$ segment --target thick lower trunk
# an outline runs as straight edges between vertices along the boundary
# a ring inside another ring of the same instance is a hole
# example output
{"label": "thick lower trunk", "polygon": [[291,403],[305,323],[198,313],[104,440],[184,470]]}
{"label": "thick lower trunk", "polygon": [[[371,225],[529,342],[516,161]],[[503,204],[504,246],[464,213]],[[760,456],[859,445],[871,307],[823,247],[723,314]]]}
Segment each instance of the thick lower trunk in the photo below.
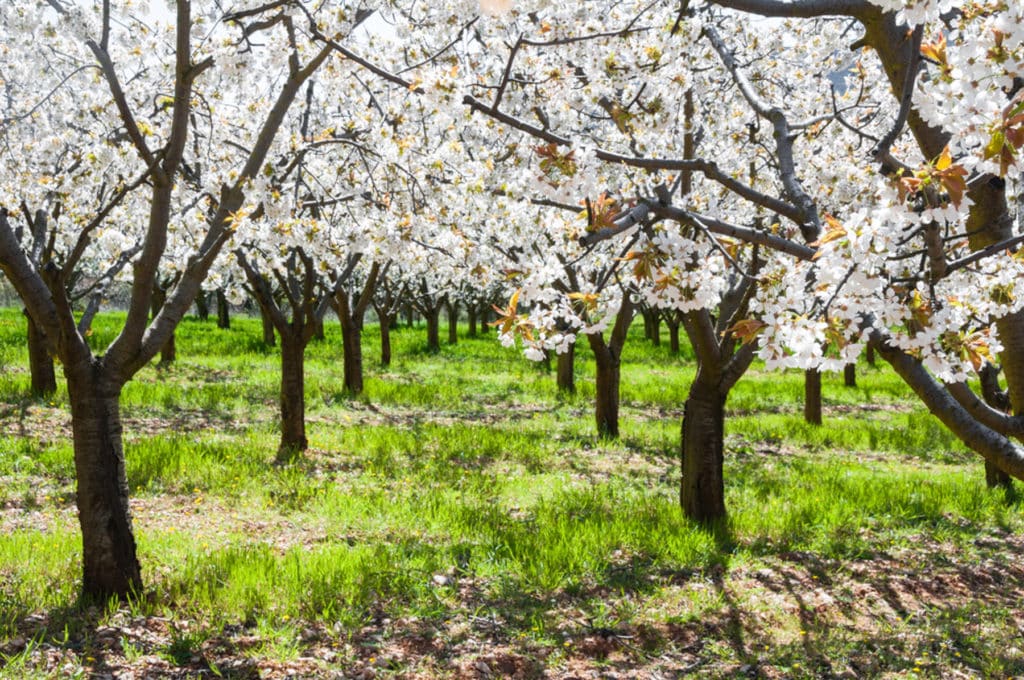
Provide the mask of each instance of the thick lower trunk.
{"label": "thick lower trunk", "polygon": [[854,388],[857,386],[856,379],[856,365],[852,363],[844,365],[844,383],[845,387]]}
{"label": "thick lower trunk", "polygon": [[715,387],[696,380],[692,386],[686,402],[682,427],[681,461],[682,475],[680,494],[680,503],[685,516],[698,522],[709,522],[723,518],[725,514],[723,463],[724,457],[724,408],[726,399]]}
{"label": "thick lower trunk", "polygon": [[405,308],[405,314],[406,326],[410,328],[414,326],[415,315],[414,311],[411,305],[407,305]]}
{"label": "thick lower trunk", "polygon": [[301,340],[296,338],[286,338],[283,334],[281,344],[281,359],[282,363],[280,405],[281,409],[281,439],[277,457],[279,461],[286,462],[295,458],[309,447],[305,432],[304,407],[304,346]]}
{"label": "thick lower trunk", "polygon": [[48,397],[56,392],[56,382],[54,361],[46,347],[46,338],[26,311],[25,315],[27,322],[27,339],[31,385],[31,394],[38,398]]}
{"label": "thick lower trunk", "polygon": [[230,328],[230,311],[227,299],[222,290],[217,290],[215,294],[217,311],[217,324],[219,328],[226,329]]}
{"label": "thick lower trunk", "polygon": [[558,355],[557,364],[557,383],[558,391],[567,394],[575,394],[574,370],[575,348],[575,344],[570,344],[566,352]]}
{"label": "thick lower trunk", "polygon": [[458,343],[458,305],[454,304],[447,304],[448,336],[448,344],[453,345]]}
{"label": "thick lower trunk", "polygon": [[99,377],[100,366],[93,364],[65,368],[71,405],[73,438],[77,488],[77,504],[83,542],[83,595],[102,601],[111,597],[127,598],[142,591],[141,569],[137,557],[129,501],[119,408],[119,388],[104,384]]}
{"label": "thick lower trunk", "polygon": [[[344,388],[350,395],[360,395],[363,390],[363,365],[361,347],[361,326],[349,317],[341,321],[343,348]],[[382,324],[381,328],[382,336],[387,333],[386,324]]]}
{"label": "thick lower trunk", "polygon": [[818,425],[822,424],[822,406],[821,373],[815,369],[810,369],[805,372],[805,396],[804,411],[805,421],[810,424]]}
{"label": "thick lower trunk", "polygon": [[439,324],[440,310],[431,310],[426,313],[427,331],[427,349],[431,352],[440,352],[439,329]]}
{"label": "thick lower trunk", "polygon": [[469,305],[467,309],[467,313],[468,329],[467,333],[468,337],[475,337],[477,334],[477,313],[474,305]]}
{"label": "thick lower trunk", "polygon": [[587,336],[595,356],[596,369],[595,382],[595,415],[596,425],[599,436],[607,438],[617,438],[619,434],[618,412],[619,408],[620,367],[619,358],[614,356],[603,341],[592,336]]}

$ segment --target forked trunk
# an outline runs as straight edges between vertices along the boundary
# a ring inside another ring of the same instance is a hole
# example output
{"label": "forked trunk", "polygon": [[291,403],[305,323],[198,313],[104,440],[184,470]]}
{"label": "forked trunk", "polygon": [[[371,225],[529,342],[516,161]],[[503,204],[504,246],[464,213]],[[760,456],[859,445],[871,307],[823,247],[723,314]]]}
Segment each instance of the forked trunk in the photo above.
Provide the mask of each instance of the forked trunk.
{"label": "forked trunk", "polygon": [[680,503],[685,515],[692,520],[704,523],[725,517],[723,468],[724,432],[724,409],[726,398],[713,386],[697,380],[692,385],[685,406],[682,428],[681,459],[682,476],[680,495]]}
{"label": "forked trunk", "polygon": [[822,424],[822,406],[821,373],[815,369],[809,369],[805,371],[805,396],[804,411],[805,421],[810,424],[818,425]]}
{"label": "forked trunk", "polygon": [[427,349],[431,352],[440,352],[439,329],[439,325],[440,309],[431,309],[425,313],[427,325]]}
{"label": "forked trunk", "polygon": [[54,361],[46,347],[46,338],[27,312],[24,315],[27,321],[27,339],[31,385],[31,395],[38,398],[48,397],[56,392],[56,382]]}
{"label": "forked trunk", "polygon": [[569,345],[568,350],[563,353],[558,355],[557,364],[557,383],[558,391],[562,393],[571,394],[575,394],[574,368],[575,350],[575,343]]}
{"label": "forked trunk", "polygon": [[99,360],[93,360],[81,366],[65,367],[71,406],[73,440],[77,487],[77,503],[83,542],[83,595],[102,601],[111,597],[127,598],[142,591],[141,569],[137,558],[129,501],[119,408],[120,389],[101,380]]}
{"label": "forked trunk", "polygon": [[[361,326],[348,314],[344,314],[341,323],[343,342],[344,387],[346,392],[352,395],[360,395],[363,390],[363,365],[361,349]],[[382,338],[388,332],[386,323],[381,323]]]}
{"label": "forked trunk", "polygon": [[448,344],[451,345],[457,344],[458,340],[458,335],[457,331],[458,327],[458,304],[448,304],[447,306],[448,328]]}
{"label": "forked trunk", "polygon": [[850,363],[844,366],[844,387],[854,388],[857,386],[856,379],[856,364]]}
{"label": "forked trunk", "polygon": [[286,462],[292,460],[308,448],[308,443],[305,432],[304,407],[304,345],[300,338],[288,338],[286,334],[282,334],[281,345],[281,358],[282,364],[280,401],[281,409],[281,439],[277,457],[280,462]]}

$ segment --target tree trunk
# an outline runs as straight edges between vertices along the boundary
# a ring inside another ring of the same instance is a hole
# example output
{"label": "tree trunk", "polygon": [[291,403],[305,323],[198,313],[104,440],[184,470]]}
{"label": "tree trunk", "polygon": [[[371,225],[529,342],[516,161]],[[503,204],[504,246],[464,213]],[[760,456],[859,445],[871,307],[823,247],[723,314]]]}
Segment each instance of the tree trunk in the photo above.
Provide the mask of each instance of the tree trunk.
{"label": "tree trunk", "polygon": [[321,318],[314,321],[315,324],[313,336],[315,340],[320,341],[325,341],[325,333],[323,319]]}
{"label": "tree trunk", "polygon": [[660,346],[660,313],[656,310],[648,310],[643,313],[645,323],[645,327],[647,338],[651,341],[652,345],[656,347]]}
{"label": "tree trunk", "polygon": [[557,386],[559,392],[567,394],[575,394],[575,388],[574,373],[575,343],[569,345],[568,350],[563,353],[558,355],[557,364]]}
{"label": "tree trunk", "polygon": [[866,348],[865,355],[867,363],[872,367],[876,367],[876,363],[875,348],[873,343],[868,343]]}
{"label": "tree trunk", "polygon": [[142,591],[141,569],[137,557],[129,501],[119,408],[120,389],[100,379],[101,359],[94,359],[79,366],[65,367],[72,415],[72,426],[77,488],[77,503],[83,542],[83,595],[101,601],[114,596],[124,599]]}
{"label": "tree trunk", "polygon": [[230,312],[228,302],[225,295],[222,290],[218,289],[215,294],[217,311],[217,327],[223,329],[230,329]]}
{"label": "tree trunk", "polygon": [[490,306],[486,303],[480,306],[479,314],[480,330],[481,334],[487,334],[490,330],[489,322],[490,310]]}
{"label": "tree trunk", "polygon": [[680,336],[679,332],[680,324],[676,323],[666,322],[669,329],[670,343],[670,354],[673,356],[677,356],[680,352]]}
{"label": "tree trunk", "polygon": [[274,347],[276,344],[276,338],[274,324],[272,319],[269,313],[267,313],[263,306],[259,305],[262,329],[262,341],[265,346],[270,347]]}
{"label": "tree trunk", "polygon": [[620,375],[620,364],[619,357],[614,354],[599,335],[588,335],[588,340],[595,356],[596,367],[595,386],[595,417],[598,434],[604,438],[614,439],[619,436],[618,418]]}
{"label": "tree trunk", "polygon": [[159,366],[168,366],[176,361],[176,332],[173,332],[166,342],[161,348]]}
{"label": "tree trunk", "polygon": [[[1002,391],[999,380],[999,374],[1000,370],[990,363],[986,363],[979,373],[982,396],[985,402],[990,406],[1005,412],[1010,412],[1012,408],[1008,392]],[[988,488],[994,488],[1001,487],[1009,489],[1013,486],[1012,478],[1005,472],[990,462],[985,460],[985,475]]]}
{"label": "tree trunk", "polygon": [[405,308],[406,326],[410,328],[414,326],[414,311],[412,305],[406,305]]}
{"label": "tree trunk", "polygon": [[448,320],[448,345],[456,345],[458,341],[458,304],[452,303],[446,304]]}
{"label": "tree trunk", "polygon": [[723,518],[725,513],[723,465],[724,455],[724,408],[726,399],[716,388],[701,381],[698,377],[691,387],[685,406],[682,428],[681,459],[682,477],[680,495],[680,504],[686,516],[693,520],[704,523]]}
{"label": "tree trunk", "polygon": [[467,305],[468,328],[467,337],[477,337],[477,315],[476,306],[472,304]]}
{"label": "tree trunk", "polygon": [[206,322],[209,318],[209,308],[208,293],[201,290],[196,297],[195,302],[197,317],[200,321]]}
{"label": "tree trunk", "polygon": [[[361,348],[361,324],[357,323],[346,310],[342,310],[341,317],[341,324],[343,343],[344,387],[345,391],[352,395],[358,395],[362,393],[364,387],[363,382],[363,366]],[[381,324],[382,339],[387,333],[386,324]]]}
{"label": "tree trunk", "polygon": [[856,379],[856,365],[852,363],[844,365],[844,386],[850,388],[854,388],[857,386]]}
{"label": "tree trunk", "polygon": [[46,347],[46,338],[26,310],[24,314],[27,321],[27,339],[32,397],[43,398],[53,395],[57,390],[55,372],[54,361]]}
{"label": "tree trunk", "polygon": [[822,424],[822,405],[821,372],[815,369],[810,369],[805,371],[805,395],[804,414],[806,422],[810,424],[818,425]]}
{"label": "tree trunk", "polygon": [[381,358],[381,364],[384,368],[390,366],[392,355],[390,337],[390,332],[391,322],[396,318],[395,315],[386,316],[382,316],[378,313],[380,324]]}
{"label": "tree trunk", "polygon": [[[160,360],[157,366],[164,367],[170,365],[176,360],[176,350],[175,333],[172,333],[166,343],[161,347],[160,354]],[[167,290],[159,285],[154,285],[151,302],[151,315],[155,318],[162,308],[166,300]]]}
{"label": "tree trunk", "polygon": [[280,403],[281,407],[281,440],[277,456],[278,462],[287,462],[295,458],[309,447],[305,432],[304,407],[304,346],[301,340],[282,333],[281,342],[281,359],[282,363]]}
{"label": "tree trunk", "polygon": [[439,329],[440,308],[435,308],[427,311],[425,314],[427,325],[427,349],[431,352],[440,352]]}

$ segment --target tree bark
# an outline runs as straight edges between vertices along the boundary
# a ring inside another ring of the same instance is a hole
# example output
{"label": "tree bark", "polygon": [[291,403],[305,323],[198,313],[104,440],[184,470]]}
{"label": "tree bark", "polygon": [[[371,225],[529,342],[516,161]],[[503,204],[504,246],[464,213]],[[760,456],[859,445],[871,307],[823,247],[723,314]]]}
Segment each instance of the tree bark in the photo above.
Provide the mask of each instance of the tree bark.
{"label": "tree bark", "polygon": [[198,295],[196,295],[196,317],[201,321],[210,321],[210,294],[204,290],[200,290]]}
{"label": "tree bark", "polygon": [[[347,292],[341,291],[335,298],[335,308],[341,325],[343,344],[343,360],[344,388],[346,392],[352,395],[360,395],[363,390],[363,365],[361,347],[361,336],[362,326],[361,319],[354,316],[350,307]],[[382,334],[386,333],[386,323],[381,323]]]}
{"label": "tree bark", "polygon": [[645,322],[645,327],[647,338],[651,341],[652,345],[656,347],[660,346],[660,313],[656,310],[645,310],[643,314]]}
{"label": "tree bark", "polygon": [[[1008,392],[1001,390],[999,382],[999,369],[987,362],[979,373],[982,396],[985,402],[992,407],[1008,413],[1012,410]],[[991,462],[986,460],[984,464],[986,483],[988,488],[1002,487],[1007,489],[1012,488],[1012,478],[1005,472]]]}
{"label": "tree bark", "polygon": [[258,305],[261,317],[262,335],[262,341],[265,346],[270,347],[274,347],[276,343],[275,327],[272,319],[266,310],[263,305]]}
{"label": "tree bark", "polygon": [[875,348],[873,343],[868,343],[865,352],[865,357],[868,364],[872,367],[876,367],[876,355]]}
{"label": "tree bark", "polygon": [[412,305],[406,305],[405,310],[406,326],[410,328],[414,327],[414,322],[415,318],[414,311]]}
{"label": "tree bark", "polygon": [[850,388],[854,388],[857,386],[856,379],[856,365],[853,363],[849,363],[844,366],[844,386]]}
{"label": "tree bark", "polygon": [[815,369],[810,369],[805,371],[805,396],[804,411],[805,421],[810,424],[818,425],[822,425],[822,396],[821,373]]}
{"label": "tree bark", "polygon": [[678,356],[680,352],[680,337],[679,330],[680,324],[666,321],[669,330],[670,352],[671,356]]}
{"label": "tree bark", "polygon": [[102,378],[102,359],[92,359],[72,367],[65,366],[72,416],[72,426],[77,488],[77,504],[83,540],[83,594],[100,602],[114,596],[124,599],[142,591],[141,569],[137,557],[129,501],[119,408],[120,388]]}
{"label": "tree bark", "polygon": [[282,363],[280,403],[281,409],[281,439],[277,457],[279,462],[290,462],[308,448],[308,442],[305,431],[304,408],[304,354],[305,346],[300,338],[289,337],[290,333],[282,333],[281,342],[281,359]]}
{"label": "tree bark", "polygon": [[440,308],[434,308],[429,310],[425,310],[424,314],[427,324],[427,348],[429,352],[440,352],[439,329]]}
{"label": "tree bark", "polygon": [[57,390],[54,361],[46,347],[46,337],[25,309],[24,313],[27,323],[27,339],[32,397],[43,398],[53,395]]}
{"label": "tree bark", "polygon": [[557,364],[557,386],[559,392],[567,394],[574,394],[576,390],[574,376],[575,343],[569,345],[568,350],[563,353],[558,355]]}
{"label": "tree bark", "polygon": [[[167,341],[161,346],[158,366],[165,367],[173,363],[176,359],[176,342],[175,340],[176,332],[172,332]],[[151,309],[152,317],[155,318],[166,302],[167,294],[167,290],[158,283],[155,283],[151,301]]]}
{"label": "tree bark", "polygon": [[618,412],[619,407],[620,369],[620,357],[608,345],[600,335],[588,335],[588,340],[595,357],[596,368],[595,383],[595,420],[599,436],[611,439],[617,438],[619,434]]}
{"label": "tree bark", "polygon": [[313,338],[318,341],[325,341],[325,336],[324,323],[322,317],[313,321],[314,325]]}
{"label": "tree bark", "polygon": [[217,327],[223,329],[230,329],[230,311],[227,299],[223,291],[219,289],[215,292],[217,312]]}
{"label": "tree bark", "polygon": [[724,459],[724,409],[726,398],[715,386],[697,378],[692,385],[685,405],[681,437],[681,460],[682,476],[680,494],[681,507],[688,518],[704,523],[723,518],[725,513],[723,463]]}
{"label": "tree bark", "polygon": [[448,321],[448,345],[456,345],[458,341],[458,314],[459,308],[457,303],[448,303],[446,306]]}
{"label": "tree bark", "polygon": [[468,326],[467,337],[477,337],[477,313],[475,304],[469,304],[467,307],[467,314]]}

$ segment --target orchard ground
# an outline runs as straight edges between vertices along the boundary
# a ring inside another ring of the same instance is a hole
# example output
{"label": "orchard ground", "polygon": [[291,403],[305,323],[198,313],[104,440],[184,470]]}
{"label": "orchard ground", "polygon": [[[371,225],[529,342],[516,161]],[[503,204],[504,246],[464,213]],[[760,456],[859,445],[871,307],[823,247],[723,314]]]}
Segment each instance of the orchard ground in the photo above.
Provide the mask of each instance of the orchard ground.
{"label": "orchard ground", "polygon": [[[177,364],[144,370],[123,393],[128,467],[136,529],[147,592],[131,605],[91,605],[77,601],[80,565],[67,394],[44,401],[30,399],[21,312],[7,309],[0,322],[0,677],[154,677],[648,678],[699,677],[1024,677],[1024,507],[1013,492],[985,489],[982,465],[930,416],[890,371],[860,366],[857,388],[843,388],[840,376],[825,378],[825,426],[803,424],[801,375],[750,371],[729,397],[727,424],[727,523],[710,531],[684,521],[677,506],[680,411],[694,370],[690,353],[675,357],[645,340],[637,322],[624,351],[621,440],[598,440],[591,416],[593,366],[582,342],[577,353],[577,396],[558,396],[553,375],[497,344],[493,332],[428,354],[422,327],[393,332],[395,361],[386,371],[374,366],[379,335],[371,324],[362,338],[368,371],[365,396],[353,400],[342,392],[341,341],[336,323],[309,349],[306,380],[311,450],[293,465],[276,465],[278,356],[260,343],[259,320],[235,318],[229,331],[190,318],[179,327]],[[118,324],[108,315],[95,322],[94,347],[105,346]]]}

